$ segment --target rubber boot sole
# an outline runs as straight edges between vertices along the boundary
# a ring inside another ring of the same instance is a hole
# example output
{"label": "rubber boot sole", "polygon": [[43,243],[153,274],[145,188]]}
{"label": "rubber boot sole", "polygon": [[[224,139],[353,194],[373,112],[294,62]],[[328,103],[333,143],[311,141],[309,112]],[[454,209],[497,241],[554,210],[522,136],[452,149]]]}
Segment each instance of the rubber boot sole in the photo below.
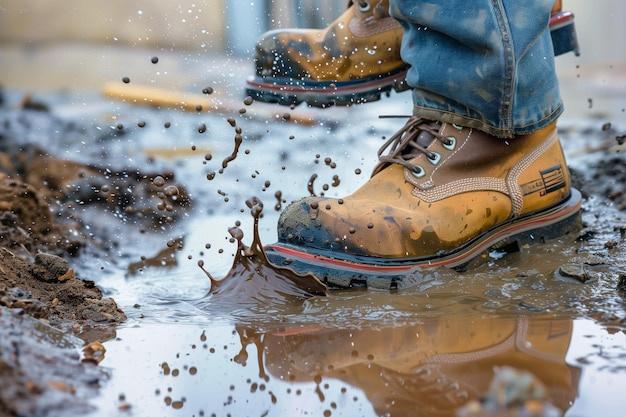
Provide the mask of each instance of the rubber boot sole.
{"label": "rubber boot sole", "polygon": [[[368,78],[343,82],[322,82],[308,81],[299,79],[253,76],[247,79],[246,95],[258,101],[290,106],[306,102],[309,106],[324,108],[335,105],[344,106],[376,101],[384,95],[390,96],[391,91],[401,92],[411,89],[404,80],[409,66],[404,66],[392,72]],[[550,21],[550,28],[555,56],[572,51],[579,55],[579,49],[574,24],[574,15],[570,12],[559,12],[552,15]]]}
{"label": "rubber boot sole", "polygon": [[465,270],[478,258],[486,257],[493,251],[500,253],[515,252],[528,245],[541,243],[575,234],[580,230],[582,221],[580,210],[582,199],[579,190],[572,189],[569,198],[560,204],[540,212],[513,219],[488,231],[449,253],[419,258],[377,258],[311,249],[279,242],[266,247],[265,252],[270,262],[279,266],[287,266],[300,273],[311,273],[331,287],[351,288],[356,286],[388,290],[402,289],[417,285],[431,278],[428,270],[438,267],[445,267],[457,270]]}
{"label": "rubber boot sole", "polygon": [[346,106],[380,100],[381,95],[389,95],[391,91],[402,92],[411,88],[405,82],[408,65],[396,71],[374,77],[344,82],[316,82],[286,78],[271,78],[272,82],[268,83],[264,77],[252,77],[247,80],[246,94],[259,101],[284,105],[296,105],[305,102],[311,106],[323,108],[335,105]]}

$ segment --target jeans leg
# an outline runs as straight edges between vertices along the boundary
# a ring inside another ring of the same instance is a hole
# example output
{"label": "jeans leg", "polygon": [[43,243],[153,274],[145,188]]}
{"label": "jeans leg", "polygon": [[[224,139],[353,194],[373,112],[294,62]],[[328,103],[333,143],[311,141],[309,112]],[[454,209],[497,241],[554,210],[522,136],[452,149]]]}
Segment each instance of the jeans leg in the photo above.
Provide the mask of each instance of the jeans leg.
{"label": "jeans leg", "polygon": [[401,51],[403,60],[411,65],[406,81],[413,87],[414,114],[421,117],[477,128],[495,136],[506,137],[532,132],[554,121],[562,113],[562,104],[555,70],[553,49],[548,25],[551,10],[554,0],[534,0],[530,1],[508,0],[390,0],[390,13],[403,25],[404,33]]}

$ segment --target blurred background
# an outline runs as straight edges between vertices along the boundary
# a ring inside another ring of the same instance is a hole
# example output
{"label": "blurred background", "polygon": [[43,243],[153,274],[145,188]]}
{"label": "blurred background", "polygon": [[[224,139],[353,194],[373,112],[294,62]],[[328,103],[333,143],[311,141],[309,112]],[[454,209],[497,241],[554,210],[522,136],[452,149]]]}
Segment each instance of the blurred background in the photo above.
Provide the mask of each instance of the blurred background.
{"label": "blurred background", "polygon": [[[174,47],[197,50],[244,53],[254,47],[254,41],[260,34],[269,29],[282,27],[324,27],[346,8],[346,0],[182,0],[174,2],[167,0],[95,0],[86,2],[74,0],[0,0],[0,41],[35,44],[64,41],[107,43],[113,42],[150,47]],[[626,15],[626,3],[622,0],[565,0],[563,8],[575,13],[582,47],[584,51],[583,62],[609,59],[626,60],[626,48],[622,42],[626,37],[626,27],[623,20]]]}
{"label": "blurred background", "polygon": [[[225,57],[241,59],[240,71],[250,73],[255,39],[266,30],[283,27],[324,27],[343,11],[347,2],[342,0],[182,0],[174,2],[167,0],[94,0],[90,1],[64,0],[0,0],[0,84],[5,87],[26,88],[98,88],[93,83],[118,75],[114,68],[134,66],[134,57],[120,53],[119,49],[144,50],[162,53],[186,53],[186,65],[178,69],[183,81],[191,79],[190,71],[197,79],[213,69],[205,67],[206,61]],[[588,100],[582,96],[592,87],[597,111],[601,110],[605,99],[605,107],[621,112],[621,107],[614,102],[626,96],[626,24],[626,0],[564,0],[563,8],[575,13],[581,56],[577,57],[570,53],[557,59],[559,75],[564,86],[564,98],[572,112],[588,108]],[[57,72],[74,75],[70,79],[54,76]]]}

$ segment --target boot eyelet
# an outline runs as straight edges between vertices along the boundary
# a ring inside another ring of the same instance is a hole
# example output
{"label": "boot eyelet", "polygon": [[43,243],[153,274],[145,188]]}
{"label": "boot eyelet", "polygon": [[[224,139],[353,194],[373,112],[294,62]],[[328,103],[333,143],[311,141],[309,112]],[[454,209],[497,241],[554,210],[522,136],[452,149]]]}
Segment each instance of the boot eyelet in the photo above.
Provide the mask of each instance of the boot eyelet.
{"label": "boot eyelet", "polygon": [[452,136],[448,136],[445,141],[445,142],[442,143],[442,146],[446,149],[452,151],[456,146],[456,138]]}
{"label": "boot eyelet", "polygon": [[415,177],[417,178],[421,178],[425,176],[426,173],[424,169],[420,166],[419,165],[415,165],[411,170],[411,174]]}
{"label": "boot eyelet", "polygon": [[359,10],[364,13],[369,11],[371,8],[369,1],[360,2],[359,0]]}
{"label": "boot eyelet", "polygon": [[456,129],[460,131],[464,128],[463,127],[459,125],[452,123],[452,126]]}
{"label": "boot eyelet", "polygon": [[431,164],[436,165],[437,165],[441,159],[441,155],[439,153],[435,152],[430,152],[429,156],[428,154],[427,157],[428,160]]}

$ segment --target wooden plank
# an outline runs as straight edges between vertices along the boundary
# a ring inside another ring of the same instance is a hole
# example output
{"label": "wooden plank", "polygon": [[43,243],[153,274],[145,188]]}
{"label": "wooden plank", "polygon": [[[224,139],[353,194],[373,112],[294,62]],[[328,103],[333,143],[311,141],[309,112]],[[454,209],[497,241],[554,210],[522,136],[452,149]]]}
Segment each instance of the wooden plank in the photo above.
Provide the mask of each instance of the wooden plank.
{"label": "wooden plank", "polygon": [[314,116],[305,112],[292,110],[287,107],[281,107],[284,111],[274,110],[279,106],[262,103],[255,103],[251,105],[245,105],[242,101],[238,102],[220,97],[212,97],[208,95],[196,94],[170,90],[148,86],[126,84],[115,82],[110,82],[105,84],[102,91],[105,96],[126,102],[131,104],[142,105],[160,108],[170,108],[185,111],[203,112],[205,111],[229,115],[240,114],[243,110],[247,116],[265,120],[282,120],[304,125],[312,125],[316,123]]}

